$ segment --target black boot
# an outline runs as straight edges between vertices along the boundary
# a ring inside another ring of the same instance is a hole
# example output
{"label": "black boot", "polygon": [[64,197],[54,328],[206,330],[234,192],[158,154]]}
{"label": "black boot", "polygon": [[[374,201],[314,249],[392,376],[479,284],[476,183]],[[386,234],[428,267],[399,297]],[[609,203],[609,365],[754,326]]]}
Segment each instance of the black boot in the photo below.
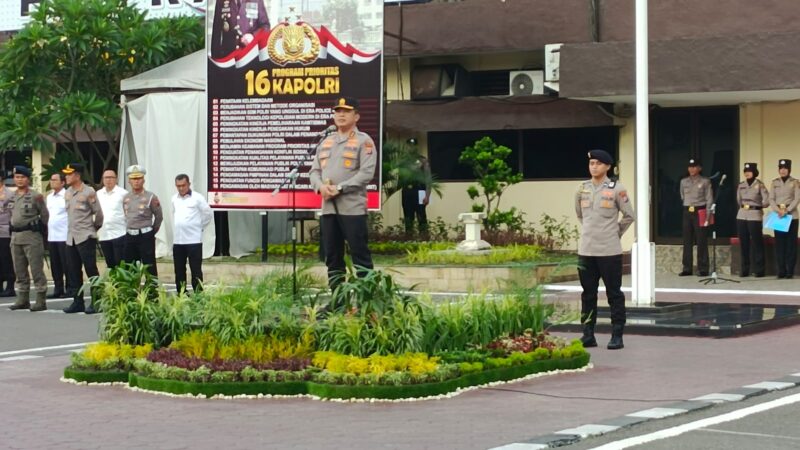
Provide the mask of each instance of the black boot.
{"label": "black boot", "polygon": [[[14,287],[14,281],[7,281],[7,284],[5,289],[4,290],[0,290],[0,297],[16,297],[16,293]],[[0,288],[2,285],[2,283],[0,283]]]}
{"label": "black boot", "polygon": [[594,335],[594,325],[584,325],[583,334],[581,341],[584,347],[585,348],[594,347],[598,346],[596,339]]}
{"label": "black boot", "polygon": [[607,346],[607,349],[614,350],[620,349],[624,348],[623,337],[624,325],[614,324],[612,328],[612,336]]}
{"label": "black boot", "polygon": [[76,298],[69,307],[63,309],[63,312],[69,314],[81,312],[85,311],[84,301],[82,298],[78,299]]}

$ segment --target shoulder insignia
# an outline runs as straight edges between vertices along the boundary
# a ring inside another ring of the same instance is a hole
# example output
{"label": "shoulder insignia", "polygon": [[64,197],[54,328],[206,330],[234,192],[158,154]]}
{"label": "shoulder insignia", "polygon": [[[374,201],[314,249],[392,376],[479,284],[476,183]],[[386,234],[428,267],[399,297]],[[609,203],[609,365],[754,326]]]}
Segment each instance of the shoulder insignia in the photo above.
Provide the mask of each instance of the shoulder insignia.
{"label": "shoulder insignia", "polygon": [[152,200],[152,203],[154,207],[160,207],[160,200],[158,199],[159,198],[154,196]]}
{"label": "shoulder insignia", "polygon": [[367,154],[371,154],[374,149],[374,144],[371,139],[369,139],[364,142],[364,147]]}
{"label": "shoulder insignia", "polygon": [[616,185],[616,181],[611,181],[608,183],[608,187],[610,188],[614,188]]}
{"label": "shoulder insignia", "polygon": [[619,196],[622,201],[626,203],[630,202],[627,194],[627,191],[623,190],[619,192]]}

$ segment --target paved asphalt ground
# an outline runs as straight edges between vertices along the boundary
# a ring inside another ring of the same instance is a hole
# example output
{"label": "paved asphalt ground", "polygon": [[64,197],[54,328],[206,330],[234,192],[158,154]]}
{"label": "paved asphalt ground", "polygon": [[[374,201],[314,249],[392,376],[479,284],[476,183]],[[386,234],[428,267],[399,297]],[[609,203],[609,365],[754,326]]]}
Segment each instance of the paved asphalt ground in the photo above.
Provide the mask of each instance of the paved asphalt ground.
{"label": "paved asphalt ground", "polygon": [[[540,436],[747,385],[800,373],[800,325],[740,338],[720,339],[626,335],[624,351],[608,351],[603,347],[608,336],[600,336],[601,347],[591,350],[594,367],[586,372],[554,375],[513,384],[468,392],[451,399],[409,403],[345,404],[299,399],[241,400],[207,400],[166,397],[130,391],[118,386],[85,387],[58,381],[71,352],[96,339],[99,316],[65,315],[55,309],[68,305],[68,301],[50,302],[51,311],[39,313],[9,311],[4,300],[0,314],[0,448],[26,448],[88,449],[93,448],[320,448],[365,449],[386,448],[485,449],[529,441]],[[646,443],[634,448],[674,449],[757,448],[761,450],[800,448],[800,403],[790,403],[730,421],[702,425],[678,436]],[[576,443],[572,448],[589,448],[721,415],[800,393],[799,387],[668,418],[643,423]]]}

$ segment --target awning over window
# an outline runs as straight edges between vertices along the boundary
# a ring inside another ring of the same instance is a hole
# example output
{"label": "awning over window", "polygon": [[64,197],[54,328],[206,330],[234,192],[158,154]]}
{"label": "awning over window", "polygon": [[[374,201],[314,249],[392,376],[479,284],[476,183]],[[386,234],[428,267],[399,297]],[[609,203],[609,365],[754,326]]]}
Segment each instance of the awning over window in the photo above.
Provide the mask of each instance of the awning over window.
{"label": "awning over window", "polygon": [[392,101],[387,104],[385,126],[388,130],[406,132],[491,130],[596,127],[615,125],[612,117],[603,111],[601,104],[575,100],[561,99],[545,96],[517,96],[513,97],[470,97],[458,99],[429,101]]}

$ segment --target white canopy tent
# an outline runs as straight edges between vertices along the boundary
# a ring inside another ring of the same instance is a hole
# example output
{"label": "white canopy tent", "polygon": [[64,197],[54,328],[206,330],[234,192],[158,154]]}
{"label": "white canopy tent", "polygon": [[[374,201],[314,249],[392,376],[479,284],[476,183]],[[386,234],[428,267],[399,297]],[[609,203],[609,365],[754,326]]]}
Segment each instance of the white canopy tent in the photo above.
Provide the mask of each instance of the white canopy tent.
{"label": "white canopy tent", "polygon": [[[171,199],[176,192],[174,185],[175,176],[183,172],[190,177],[192,188],[205,196],[207,181],[206,61],[206,51],[202,50],[121,82],[123,114],[119,164],[120,180],[125,180],[124,187],[129,190],[124,174],[130,164],[141,164],[147,171],[145,186],[160,198],[164,212],[164,223],[157,236],[156,257],[170,256],[172,252],[173,226]],[[261,219],[258,212],[236,211],[228,214],[230,238],[230,254],[236,258],[251,253],[261,245]],[[269,213],[269,242],[285,242],[290,231],[286,212]],[[205,230],[203,238],[203,251],[205,259],[213,255],[215,246],[215,230],[213,224]]]}

